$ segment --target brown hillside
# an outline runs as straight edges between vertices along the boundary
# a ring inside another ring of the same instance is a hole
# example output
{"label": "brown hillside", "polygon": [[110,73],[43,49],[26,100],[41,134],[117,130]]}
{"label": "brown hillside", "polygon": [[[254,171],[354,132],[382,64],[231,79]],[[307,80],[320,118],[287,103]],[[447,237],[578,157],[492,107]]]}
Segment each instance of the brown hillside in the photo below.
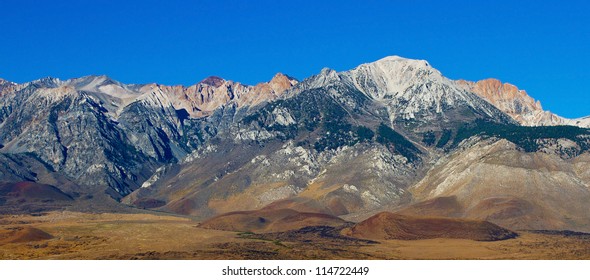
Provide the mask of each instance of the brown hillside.
{"label": "brown hillside", "polygon": [[290,209],[261,209],[263,210],[231,212],[217,216],[203,222],[200,227],[208,229],[262,233],[265,232],[280,232],[297,229],[309,226],[338,226],[344,224],[345,221],[337,217],[325,214],[318,213],[300,212]]}
{"label": "brown hillside", "polygon": [[33,182],[19,182],[17,183],[0,183],[0,214],[35,213],[63,209],[68,206],[72,205],[74,199],[70,196],[59,189],[50,185],[40,184]]}
{"label": "brown hillside", "polygon": [[48,185],[25,181],[26,182],[10,183],[0,183],[0,197],[16,198],[30,200],[42,200],[65,201],[71,201],[72,197],[64,193],[56,187]]}
{"label": "brown hillside", "polygon": [[480,221],[448,218],[420,217],[406,216],[387,212],[383,212],[373,216],[362,222],[348,229],[344,230],[344,234],[357,238],[381,240],[393,239],[410,240],[440,238],[463,239],[467,239],[479,241],[491,241],[502,240],[516,237],[518,235],[513,232],[486,221]]}
{"label": "brown hillside", "polygon": [[46,240],[54,238],[51,234],[37,228],[31,227],[21,227],[17,228],[14,228],[9,231],[0,235],[0,244],[14,243],[31,242]]}

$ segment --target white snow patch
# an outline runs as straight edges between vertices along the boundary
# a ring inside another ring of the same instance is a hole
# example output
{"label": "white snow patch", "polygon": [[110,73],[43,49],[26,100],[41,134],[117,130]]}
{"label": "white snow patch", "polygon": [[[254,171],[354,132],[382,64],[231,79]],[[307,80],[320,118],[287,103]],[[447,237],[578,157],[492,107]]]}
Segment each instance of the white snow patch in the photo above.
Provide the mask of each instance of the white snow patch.
{"label": "white snow patch", "polygon": [[359,191],[357,187],[353,185],[344,184],[343,187],[342,187],[345,192],[350,193],[358,193]]}

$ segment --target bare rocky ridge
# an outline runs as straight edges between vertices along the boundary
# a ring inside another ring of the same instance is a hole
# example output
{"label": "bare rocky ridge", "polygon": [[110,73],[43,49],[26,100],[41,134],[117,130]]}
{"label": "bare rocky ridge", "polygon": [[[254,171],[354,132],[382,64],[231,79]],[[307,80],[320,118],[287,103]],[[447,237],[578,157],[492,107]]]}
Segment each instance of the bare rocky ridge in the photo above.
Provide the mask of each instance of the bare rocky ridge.
{"label": "bare rocky ridge", "polygon": [[515,86],[507,83],[503,83],[496,79],[487,79],[475,82],[460,80],[456,82],[468,90],[477,94],[501,110],[509,115],[520,124],[526,126],[544,126],[567,125],[571,125],[583,127],[590,127],[590,123],[586,118],[578,119],[569,119],[561,117],[548,111],[544,111],[540,102],[535,100],[524,91],[519,89]]}
{"label": "bare rocky ridge", "polygon": [[[169,86],[154,84],[143,85],[138,91],[143,94],[152,94],[156,95],[160,94],[167,99],[163,102],[168,102],[177,110],[185,110],[190,117],[196,118],[210,115],[217,109],[230,103],[235,103],[238,107],[245,106],[253,106],[263,102],[271,101],[278,98],[287,90],[297,83],[298,81],[283,74],[278,73],[267,83],[261,83],[254,86],[248,86],[236,82],[224,80],[218,77],[209,77],[200,82],[195,85],[187,87],[181,86]],[[158,100],[151,104],[158,107]]]}

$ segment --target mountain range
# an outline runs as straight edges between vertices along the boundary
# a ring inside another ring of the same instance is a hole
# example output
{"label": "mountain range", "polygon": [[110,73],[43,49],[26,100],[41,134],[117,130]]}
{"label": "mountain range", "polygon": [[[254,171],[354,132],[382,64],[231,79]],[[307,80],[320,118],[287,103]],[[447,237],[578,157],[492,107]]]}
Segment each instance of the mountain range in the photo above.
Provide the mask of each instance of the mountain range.
{"label": "mountain range", "polygon": [[420,216],[485,220],[512,229],[560,229],[590,231],[590,152],[590,118],[570,120],[543,110],[540,103],[515,86],[491,79],[475,82],[448,79],[426,61],[390,56],[340,73],[327,68],[301,82],[279,72],[269,82],[251,86],[212,76],[192,86],[168,86],[156,84],[124,84],[103,76],[90,76],[62,81],[53,77],[20,84],[0,80],[0,213],[44,211],[63,208],[88,211],[133,211],[141,209],[174,213],[205,219],[237,211],[289,211],[335,216],[348,221],[360,221],[383,211]]}

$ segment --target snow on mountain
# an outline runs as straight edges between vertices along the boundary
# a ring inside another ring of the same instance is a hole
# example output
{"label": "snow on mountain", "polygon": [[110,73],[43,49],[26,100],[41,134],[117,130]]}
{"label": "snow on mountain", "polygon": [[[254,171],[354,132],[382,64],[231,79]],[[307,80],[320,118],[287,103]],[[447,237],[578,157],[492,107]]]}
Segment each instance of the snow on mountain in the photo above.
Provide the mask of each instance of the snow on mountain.
{"label": "snow on mountain", "polygon": [[582,127],[590,128],[590,116],[585,117],[571,120],[572,121],[571,125],[574,125]]}
{"label": "snow on mountain", "polygon": [[412,93],[406,90],[416,84],[431,83],[445,83],[447,82],[439,71],[433,68],[425,60],[414,60],[402,58],[398,56],[389,56],[374,62],[361,65],[352,70],[346,72],[345,75],[352,79],[356,87],[369,96],[377,100],[394,99],[403,99],[407,100],[411,98]]}
{"label": "snow on mountain", "polygon": [[363,64],[351,70],[338,73],[329,69],[324,69],[317,75],[305,80],[308,88],[318,88],[333,84],[342,83],[354,88],[387,109],[391,122],[402,120],[430,119],[439,117],[446,118],[458,118],[461,113],[449,116],[454,110],[461,111],[466,105],[471,113],[489,117],[502,121],[506,119],[503,113],[466,89],[459,86],[453,81],[445,77],[425,60],[418,60],[408,59],[397,56],[389,56],[374,62]]}
{"label": "snow on mountain", "polygon": [[131,86],[123,84],[108,77],[104,75],[99,76],[88,76],[80,78],[68,80],[67,79],[66,83],[73,86],[80,91],[96,92],[106,94],[110,96],[122,99],[136,97],[139,93],[135,91]]}

